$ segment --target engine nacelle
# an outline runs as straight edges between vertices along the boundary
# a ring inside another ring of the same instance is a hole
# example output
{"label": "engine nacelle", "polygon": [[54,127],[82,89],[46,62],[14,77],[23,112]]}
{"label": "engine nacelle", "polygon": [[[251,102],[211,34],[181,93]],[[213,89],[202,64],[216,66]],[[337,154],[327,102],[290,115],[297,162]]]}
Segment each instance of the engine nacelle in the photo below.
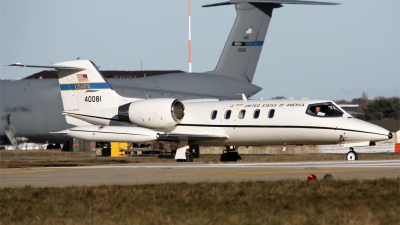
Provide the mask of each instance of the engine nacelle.
{"label": "engine nacelle", "polygon": [[122,105],[118,109],[118,116],[119,120],[132,123],[141,126],[151,128],[167,128],[173,126],[177,124],[181,121],[184,116],[184,106],[182,102],[176,99],[164,98],[166,99],[149,99],[141,100]]}

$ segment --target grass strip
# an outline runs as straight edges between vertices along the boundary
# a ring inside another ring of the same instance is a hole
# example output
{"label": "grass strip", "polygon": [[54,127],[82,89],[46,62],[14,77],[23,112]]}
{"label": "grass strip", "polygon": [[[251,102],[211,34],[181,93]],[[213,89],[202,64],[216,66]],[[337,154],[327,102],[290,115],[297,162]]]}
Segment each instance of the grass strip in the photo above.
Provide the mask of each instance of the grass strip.
{"label": "grass strip", "polygon": [[32,187],[0,189],[0,212],[1,224],[166,224],[294,224],[398,224],[400,220],[400,208],[399,179],[380,179],[376,180],[337,180],[308,182],[296,180],[212,183],[208,182],[195,184],[181,183],[172,183],[130,186],[126,185],[116,185],[89,187],[41,188]]}

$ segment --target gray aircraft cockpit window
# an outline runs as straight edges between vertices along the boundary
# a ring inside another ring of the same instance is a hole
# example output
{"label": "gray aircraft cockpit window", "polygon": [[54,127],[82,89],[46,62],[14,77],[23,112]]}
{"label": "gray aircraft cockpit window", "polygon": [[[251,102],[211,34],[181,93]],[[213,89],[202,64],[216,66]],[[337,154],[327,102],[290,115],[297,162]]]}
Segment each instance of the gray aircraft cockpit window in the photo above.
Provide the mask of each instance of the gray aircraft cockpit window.
{"label": "gray aircraft cockpit window", "polygon": [[231,115],[231,110],[227,110],[225,114],[225,119],[229,119]]}
{"label": "gray aircraft cockpit window", "polygon": [[324,117],[341,117],[343,116],[343,112],[340,109],[330,102],[326,102],[324,103],[310,104],[307,109],[306,113],[313,116]]}
{"label": "gray aircraft cockpit window", "polygon": [[214,120],[216,119],[217,114],[217,110],[213,110],[211,114],[211,119]]}

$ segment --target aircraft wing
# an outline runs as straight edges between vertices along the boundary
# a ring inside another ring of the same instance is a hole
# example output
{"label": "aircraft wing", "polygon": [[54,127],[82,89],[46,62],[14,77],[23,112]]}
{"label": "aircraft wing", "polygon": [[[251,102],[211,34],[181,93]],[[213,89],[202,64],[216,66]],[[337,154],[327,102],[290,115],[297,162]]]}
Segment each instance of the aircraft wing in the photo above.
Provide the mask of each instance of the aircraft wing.
{"label": "aircraft wing", "polygon": [[13,63],[6,66],[12,66],[25,67],[42,68],[62,69],[65,70],[84,70],[87,68],[81,67],[68,66],[56,65],[25,65],[18,62],[17,63]]}
{"label": "aircraft wing", "polygon": [[229,137],[225,135],[209,134],[187,134],[181,133],[183,134],[175,133],[158,133],[156,137],[157,137],[157,140],[162,141],[178,141],[183,139],[188,140],[196,140],[215,139],[228,139]]}
{"label": "aircraft wing", "polygon": [[247,2],[252,3],[268,3],[285,4],[296,4],[313,5],[337,5],[341,3],[338,3],[326,2],[312,1],[308,1],[290,0],[250,0]]}
{"label": "aircraft wing", "polygon": [[236,0],[232,0],[230,1],[229,1],[217,3],[205,5],[202,6],[205,7],[209,7],[226,5],[244,3],[242,2],[255,3],[260,3],[279,4],[293,4],[312,5],[337,5],[341,3],[324,2],[314,1],[310,1],[290,0],[248,0],[240,1]]}

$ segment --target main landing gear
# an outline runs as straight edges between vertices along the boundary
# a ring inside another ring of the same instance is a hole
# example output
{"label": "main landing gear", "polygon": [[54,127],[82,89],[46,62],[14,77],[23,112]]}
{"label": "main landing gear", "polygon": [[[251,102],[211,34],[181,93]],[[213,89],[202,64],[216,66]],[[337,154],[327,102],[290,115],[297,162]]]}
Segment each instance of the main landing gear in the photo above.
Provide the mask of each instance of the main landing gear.
{"label": "main landing gear", "polygon": [[185,153],[186,159],[177,159],[177,162],[193,162],[193,154],[191,152],[187,151]]}
{"label": "main landing gear", "polygon": [[226,148],[227,149],[223,150],[223,154],[221,154],[220,161],[222,162],[229,161],[233,161],[242,160],[241,156],[238,153],[238,151],[236,151],[234,146],[225,146]]}
{"label": "main landing gear", "polygon": [[348,161],[358,160],[358,154],[354,151],[354,147],[353,149],[351,146],[349,150],[351,150],[347,153],[346,158]]}
{"label": "main landing gear", "polygon": [[193,156],[191,152],[189,151],[188,150],[189,146],[188,145],[188,140],[181,140],[178,145],[178,147],[176,151],[175,158],[177,162],[193,162]]}

